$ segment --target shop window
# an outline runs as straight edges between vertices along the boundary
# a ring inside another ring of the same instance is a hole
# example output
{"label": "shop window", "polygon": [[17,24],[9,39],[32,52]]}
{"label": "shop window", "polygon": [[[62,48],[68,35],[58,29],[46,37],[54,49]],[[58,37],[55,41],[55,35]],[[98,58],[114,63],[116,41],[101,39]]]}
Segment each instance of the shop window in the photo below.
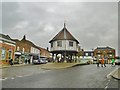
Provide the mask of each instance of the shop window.
{"label": "shop window", "polygon": [[8,52],[8,59],[12,59],[12,51],[10,49]]}
{"label": "shop window", "polygon": [[4,60],[5,60],[6,54],[6,50],[4,49],[2,49],[2,54],[1,59]]}
{"label": "shop window", "polygon": [[111,57],[112,57],[112,55],[108,55]]}

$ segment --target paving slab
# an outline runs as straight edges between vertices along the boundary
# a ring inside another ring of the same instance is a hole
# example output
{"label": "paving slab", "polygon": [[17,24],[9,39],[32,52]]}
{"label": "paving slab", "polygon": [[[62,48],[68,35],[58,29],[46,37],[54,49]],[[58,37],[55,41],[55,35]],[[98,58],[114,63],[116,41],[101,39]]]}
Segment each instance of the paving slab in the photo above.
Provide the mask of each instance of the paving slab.
{"label": "paving slab", "polygon": [[116,79],[120,80],[120,67],[117,67],[116,69],[111,72],[111,73],[107,75],[107,78],[110,79],[112,77]]}

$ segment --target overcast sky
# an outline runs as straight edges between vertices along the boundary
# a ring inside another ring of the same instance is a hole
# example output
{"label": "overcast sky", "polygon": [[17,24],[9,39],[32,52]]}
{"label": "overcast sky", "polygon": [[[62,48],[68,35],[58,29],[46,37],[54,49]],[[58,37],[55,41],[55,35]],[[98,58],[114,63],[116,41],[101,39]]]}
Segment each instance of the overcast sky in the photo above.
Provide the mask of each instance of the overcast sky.
{"label": "overcast sky", "polygon": [[66,26],[67,28],[71,33],[80,43],[81,48],[85,49],[86,50],[92,50],[92,48],[96,48],[98,46],[109,46],[113,48],[118,49],[118,3],[116,2],[21,2],[3,2],[2,5],[2,31],[1,33],[10,35],[11,38],[18,39],[22,40],[23,35],[26,35],[27,39],[31,41],[37,45],[45,48],[50,46],[49,43],[50,40],[63,28],[64,20],[66,21]]}

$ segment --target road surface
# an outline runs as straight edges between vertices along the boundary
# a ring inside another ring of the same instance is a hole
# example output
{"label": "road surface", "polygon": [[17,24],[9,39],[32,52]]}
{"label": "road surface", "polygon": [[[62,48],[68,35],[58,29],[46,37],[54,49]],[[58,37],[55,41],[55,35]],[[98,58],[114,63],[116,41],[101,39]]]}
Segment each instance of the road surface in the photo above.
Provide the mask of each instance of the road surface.
{"label": "road surface", "polygon": [[[107,79],[106,77],[110,72],[116,68],[118,67],[112,67],[109,65],[106,66],[108,67],[96,67],[96,65],[94,64],[91,65],[88,65],[78,66],[70,68],[63,69],[57,70],[48,70],[40,69],[42,68],[38,65],[34,66],[33,65],[31,66],[15,67],[7,68],[3,69],[3,76],[4,74],[2,81],[2,87],[5,88],[105,88],[103,89],[110,88],[118,88],[118,81],[116,81],[113,79]],[[5,74],[8,73],[10,74]]]}

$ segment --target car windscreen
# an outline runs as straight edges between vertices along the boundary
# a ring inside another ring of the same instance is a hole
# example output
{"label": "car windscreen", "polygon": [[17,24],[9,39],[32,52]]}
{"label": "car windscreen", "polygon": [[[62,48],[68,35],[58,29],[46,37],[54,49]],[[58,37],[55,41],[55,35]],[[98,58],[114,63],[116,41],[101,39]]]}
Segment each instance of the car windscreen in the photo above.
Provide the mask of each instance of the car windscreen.
{"label": "car windscreen", "polygon": [[33,60],[35,60],[39,59],[39,56],[33,56]]}

